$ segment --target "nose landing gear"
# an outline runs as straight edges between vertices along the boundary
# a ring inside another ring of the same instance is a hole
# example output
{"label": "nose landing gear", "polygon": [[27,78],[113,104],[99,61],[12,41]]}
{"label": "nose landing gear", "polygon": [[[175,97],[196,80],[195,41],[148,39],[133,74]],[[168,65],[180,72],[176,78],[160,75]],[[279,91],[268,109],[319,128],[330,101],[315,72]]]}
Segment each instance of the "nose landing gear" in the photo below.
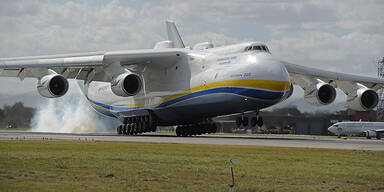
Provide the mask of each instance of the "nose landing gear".
{"label": "nose landing gear", "polygon": [[[263,124],[263,118],[260,116],[259,116],[258,112],[256,112],[256,116],[251,118],[250,120],[250,124],[253,128],[254,127],[257,125],[259,127],[261,127]],[[249,122],[249,120],[247,116],[242,115],[242,116],[237,117],[236,120],[236,124],[239,128],[242,124],[244,126],[248,126]]]}

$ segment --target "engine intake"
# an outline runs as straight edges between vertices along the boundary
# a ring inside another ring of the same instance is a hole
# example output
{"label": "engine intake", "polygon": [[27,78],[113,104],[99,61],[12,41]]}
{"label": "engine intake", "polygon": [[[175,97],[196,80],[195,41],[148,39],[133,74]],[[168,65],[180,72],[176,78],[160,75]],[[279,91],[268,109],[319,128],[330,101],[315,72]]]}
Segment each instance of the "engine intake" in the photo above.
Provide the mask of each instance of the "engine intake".
{"label": "engine intake", "polygon": [[317,83],[312,89],[306,89],[304,97],[307,102],[313,105],[327,105],[331,103],[335,100],[336,96],[336,91],[334,87],[326,83],[322,82],[319,82],[321,83]]}
{"label": "engine intake", "polygon": [[66,78],[59,74],[50,74],[52,75],[47,75],[41,78],[38,83],[37,88],[40,95],[44,97],[51,98],[56,98],[65,95],[68,90],[69,84]]}
{"label": "engine intake", "polygon": [[377,106],[379,99],[378,95],[374,90],[365,88],[360,88],[354,94],[353,93],[351,97],[349,94],[347,99],[348,107],[349,108],[358,111],[366,111],[371,110]]}
{"label": "engine intake", "polygon": [[137,94],[142,88],[142,82],[140,78],[137,74],[136,74],[128,72],[121,74],[112,80],[111,85],[112,92],[116,95],[123,97],[133,96]]}

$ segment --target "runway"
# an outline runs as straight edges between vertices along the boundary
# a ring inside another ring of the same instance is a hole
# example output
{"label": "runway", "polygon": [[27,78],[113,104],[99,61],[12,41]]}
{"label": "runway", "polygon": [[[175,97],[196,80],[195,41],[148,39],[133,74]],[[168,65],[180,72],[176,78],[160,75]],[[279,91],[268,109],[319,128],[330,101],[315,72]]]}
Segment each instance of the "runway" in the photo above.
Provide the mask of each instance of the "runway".
{"label": "runway", "polygon": [[101,142],[105,141],[112,142],[140,142],[163,143],[192,144],[228,145],[238,145],[261,146],[291,147],[310,148],[348,149],[355,150],[367,150],[384,151],[384,141],[374,139],[370,140],[366,139],[349,139],[345,140],[331,137],[305,136],[244,136],[222,135],[207,135],[192,137],[177,137],[171,134],[146,134],[134,136],[122,136],[112,133],[98,133],[80,134],[58,133],[32,132],[14,131],[0,131],[0,140],[37,140],[60,141],[78,141]]}

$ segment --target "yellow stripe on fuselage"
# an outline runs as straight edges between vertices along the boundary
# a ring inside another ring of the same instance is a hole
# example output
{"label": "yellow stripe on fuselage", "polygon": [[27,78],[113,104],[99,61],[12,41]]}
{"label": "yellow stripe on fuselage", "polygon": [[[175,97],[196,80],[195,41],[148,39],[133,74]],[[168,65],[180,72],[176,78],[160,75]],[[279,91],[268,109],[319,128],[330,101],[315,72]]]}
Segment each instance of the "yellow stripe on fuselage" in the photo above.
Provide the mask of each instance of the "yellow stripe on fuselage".
{"label": "yellow stripe on fuselage", "polygon": [[254,88],[267,90],[272,91],[279,91],[281,92],[286,91],[290,89],[290,82],[288,81],[265,80],[244,79],[240,79],[242,80],[229,80],[210,83],[198,86],[187,90],[170,96],[161,100],[153,102],[145,102],[136,104],[126,105],[123,107],[141,107],[141,106],[157,104],[165,102],[186,95],[196,92],[208,89],[223,87],[237,87]]}

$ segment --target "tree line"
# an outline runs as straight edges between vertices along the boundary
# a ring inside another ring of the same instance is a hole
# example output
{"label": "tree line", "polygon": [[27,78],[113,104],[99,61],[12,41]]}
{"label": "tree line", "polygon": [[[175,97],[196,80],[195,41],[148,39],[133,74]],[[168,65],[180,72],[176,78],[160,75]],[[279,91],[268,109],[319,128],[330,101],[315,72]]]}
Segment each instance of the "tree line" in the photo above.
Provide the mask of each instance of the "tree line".
{"label": "tree line", "polygon": [[26,128],[30,127],[31,120],[36,110],[35,109],[30,107],[24,106],[23,102],[18,102],[13,105],[4,105],[4,106],[0,111],[0,127],[7,128]]}

